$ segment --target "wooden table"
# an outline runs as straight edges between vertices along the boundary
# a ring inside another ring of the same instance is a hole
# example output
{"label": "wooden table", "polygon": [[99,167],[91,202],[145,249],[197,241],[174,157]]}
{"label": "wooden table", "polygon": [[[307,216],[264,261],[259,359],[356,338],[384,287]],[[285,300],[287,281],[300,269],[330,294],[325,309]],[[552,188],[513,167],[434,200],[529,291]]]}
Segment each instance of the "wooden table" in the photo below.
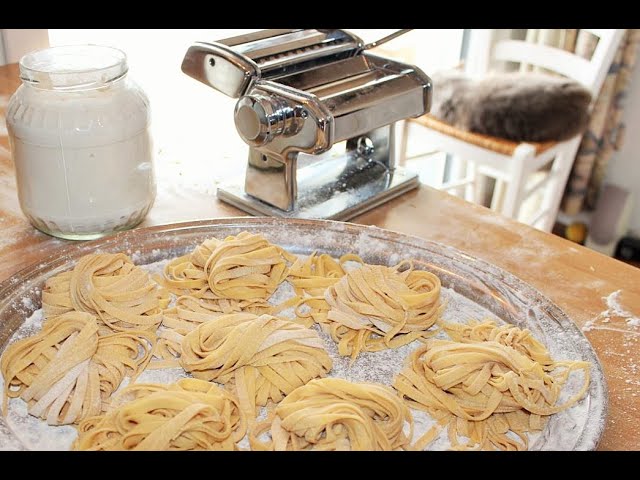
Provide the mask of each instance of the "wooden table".
{"label": "wooden table", "polygon": [[[610,406],[607,429],[600,445],[601,450],[640,450],[640,328],[611,313],[601,315],[607,308],[604,298],[620,290],[619,300],[623,309],[640,317],[640,270],[567,241],[500,216],[489,210],[428,187],[422,187],[355,219],[356,223],[379,226],[450,245],[511,272],[538,289],[555,302],[585,330],[603,364],[609,388]],[[29,225],[20,210],[16,192],[14,169],[10,155],[4,117],[9,97],[19,85],[17,65],[0,66],[0,282],[26,266],[37,261],[52,249],[67,242],[38,233]],[[244,215],[239,211],[218,201],[213,194],[213,188],[208,189],[183,183],[177,186],[169,184],[164,166],[168,159],[158,163],[158,195],[155,205],[142,226],[218,217]],[[204,151],[210,139],[202,139]]]}

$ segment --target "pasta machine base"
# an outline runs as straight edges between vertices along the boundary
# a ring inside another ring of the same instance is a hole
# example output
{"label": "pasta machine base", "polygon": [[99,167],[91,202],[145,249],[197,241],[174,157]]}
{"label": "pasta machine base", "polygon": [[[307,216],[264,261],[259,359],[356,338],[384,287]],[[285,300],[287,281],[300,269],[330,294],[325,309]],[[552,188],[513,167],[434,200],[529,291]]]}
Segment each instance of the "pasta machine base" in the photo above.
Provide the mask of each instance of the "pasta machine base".
{"label": "pasta machine base", "polygon": [[[323,184],[327,188],[314,191],[305,191],[305,194],[299,196],[295,209],[287,211],[274,207],[246,193],[244,186],[244,176],[222,185],[217,189],[217,198],[252,215],[261,216],[270,216],[286,218],[349,220],[419,186],[418,175],[398,166],[391,172],[375,166],[366,176],[368,180],[357,182],[345,182],[341,180]],[[301,170],[311,169],[306,174],[313,176],[314,172],[320,176],[327,173],[327,165],[324,163]]]}

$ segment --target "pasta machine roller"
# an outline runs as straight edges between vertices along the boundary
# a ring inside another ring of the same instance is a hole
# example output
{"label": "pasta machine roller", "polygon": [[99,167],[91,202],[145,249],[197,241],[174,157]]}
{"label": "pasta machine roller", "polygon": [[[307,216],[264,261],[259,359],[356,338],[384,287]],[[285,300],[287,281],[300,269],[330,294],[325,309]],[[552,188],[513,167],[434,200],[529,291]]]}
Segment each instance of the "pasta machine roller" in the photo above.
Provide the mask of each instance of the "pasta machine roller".
{"label": "pasta machine roller", "polygon": [[254,215],[347,220],[419,185],[417,175],[395,165],[394,126],[397,121],[426,114],[430,109],[432,85],[429,77],[416,67],[369,53],[370,48],[402,34],[405,29],[367,45],[358,37],[344,30],[296,29],[265,30],[209,43],[197,42],[188,49],[182,64],[182,72],[237,100],[234,115],[236,129],[249,148],[248,164],[244,180],[230,182],[219,187],[217,193],[220,199]]}

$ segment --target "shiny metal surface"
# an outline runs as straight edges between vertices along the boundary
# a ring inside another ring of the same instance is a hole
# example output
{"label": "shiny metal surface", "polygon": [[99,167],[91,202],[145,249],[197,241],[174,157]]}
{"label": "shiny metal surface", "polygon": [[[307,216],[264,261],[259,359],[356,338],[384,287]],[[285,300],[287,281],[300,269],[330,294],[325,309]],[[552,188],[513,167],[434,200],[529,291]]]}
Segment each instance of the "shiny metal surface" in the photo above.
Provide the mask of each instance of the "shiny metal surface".
{"label": "shiny metal surface", "polygon": [[366,53],[355,57],[339,61],[321,68],[293,74],[278,78],[278,83],[312,94],[328,110],[335,125],[334,143],[361,135],[368,131],[406,118],[421,116],[430,110],[432,85],[429,77],[415,67]]}
{"label": "shiny metal surface", "polygon": [[[395,172],[394,124],[375,130],[346,142],[345,151],[331,152],[319,159],[312,155],[299,154],[286,156],[264,153],[251,147],[245,177],[244,188],[236,181],[218,190],[218,197],[254,215],[257,210],[261,214],[302,218],[348,219],[380,204],[382,199],[389,199],[416,187],[418,183],[417,175],[403,171]],[[258,203],[245,201],[247,195],[255,198]],[[255,205],[268,205],[266,209],[258,210]],[[363,203],[360,209],[355,206],[359,202]],[[238,196],[236,200],[231,199],[233,195]]]}
{"label": "shiny metal surface", "polygon": [[296,32],[304,31],[304,29],[267,29],[218,40],[217,42],[231,47],[246,45],[262,40],[266,40],[283,35]]}
{"label": "shiny metal surface", "polygon": [[364,50],[371,49],[377,47],[411,31],[413,29],[401,29],[389,35],[375,41],[369,43],[364,46]]}
{"label": "shiny metal surface", "polygon": [[310,182],[305,186],[314,188],[301,187],[295,207],[289,211],[270,205],[247,193],[240,178],[222,185],[217,189],[217,196],[222,200],[252,215],[287,218],[349,220],[398,196],[420,186],[417,174],[398,167],[392,173],[376,164],[371,165],[365,173],[345,170],[330,164],[320,162],[308,167],[306,172],[298,171],[298,182],[301,176]]}
{"label": "shiny metal surface", "polygon": [[249,159],[245,176],[244,191],[256,198],[261,200],[283,211],[290,211],[294,209],[297,196],[296,169],[295,159],[288,162],[277,156],[269,156],[253,148],[249,151]]}
{"label": "shiny metal surface", "polygon": [[356,55],[362,50],[363,42],[359,37],[343,30],[292,29],[294,30],[269,30],[223,40],[217,43],[228,46],[231,50],[253,61],[260,66],[262,78],[271,79],[280,75],[315,67]]}
{"label": "shiny metal surface", "polygon": [[272,29],[238,36],[214,42],[195,42],[186,52],[181,68],[184,73],[233,98],[237,98],[246,92],[250,85],[261,79],[267,80],[273,77],[333,62],[338,59],[354,56],[362,49],[363,43],[358,37],[342,30],[332,30]]}
{"label": "shiny metal surface", "polygon": [[[426,114],[431,107],[431,80],[419,68],[364,52],[367,47],[359,38],[343,30],[283,29],[257,32],[209,43],[196,43],[188,51],[182,64],[185,73],[238,100],[233,114],[237,132],[250,148],[244,188],[219,189],[220,198],[248,211],[257,209],[243,198],[247,195],[268,206],[262,213],[296,215],[312,219],[310,211],[319,218],[349,218],[358,201],[362,203],[362,212],[381,200],[416,186],[415,175],[398,175],[402,189],[391,181],[394,177],[394,122]],[[345,142],[345,151],[338,155],[323,156],[321,162],[332,163],[303,169],[298,160],[306,155],[322,155],[341,142]],[[331,202],[332,207],[324,214],[328,200],[339,194],[349,200]],[[402,30],[373,43],[380,44],[402,35]],[[395,193],[384,194],[385,188]],[[344,212],[336,210],[339,204]]]}
{"label": "shiny metal surface", "polygon": [[[271,205],[286,211],[294,210],[299,189],[297,183],[297,156],[301,153],[318,154],[329,150],[333,144],[333,124],[330,120],[330,114],[321,103],[317,103],[312,95],[274,82],[261,82],[250,94],[239,100],[235,116],[236,126],[243,140],[251,146],[249,156],[244,189],[249,194]],[[251,130],[251,123],[254,119],[260,123],[256,139],[248,139],[246,135]],[[249,114],[242,118],[240,109],[251,108],[254,112],[254,118]],[[265,115],[261,116],[261,110],[265,110]]]}
{"label": "shiny metal surface", "polygon": [[210,43],[198,42],[190,46],[184,57],[181,68],[184,73],[232,98],[238,98],[247,90],[252,83],[260,78],[260,69],[253,61],[222,46]]}
{"label": "shiny metal surface", "polygon": [[234,118],[236,127],[242,139],[250,146],[259,147],[271,141],[278,135],[285,137],[291,137],[300,131],[308,115],[303,108],[275,95],[269,95],[263,91],[257,91],[250,95],[243,96],[236,105]]}

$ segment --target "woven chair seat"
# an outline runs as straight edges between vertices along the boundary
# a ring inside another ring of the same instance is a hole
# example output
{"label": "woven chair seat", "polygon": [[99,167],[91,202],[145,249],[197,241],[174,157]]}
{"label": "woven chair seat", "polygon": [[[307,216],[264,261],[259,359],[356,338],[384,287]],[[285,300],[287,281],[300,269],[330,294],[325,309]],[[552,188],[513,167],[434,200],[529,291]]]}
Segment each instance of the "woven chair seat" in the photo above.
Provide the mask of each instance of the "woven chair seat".
{"label": "woven chair seat", "polygon": [[536,155],[540,154],[556,145],[558,142],[554,141],[544,142],[517,142],[487,135],[466,131],[455,127],[436,118],[431,115],[426,115],[409,120],[444,134],[466,142],[492,151],[498,153],[510,156],[514,154],[515,150],[520,144],[525,143],[532,145],[536,150]]}

